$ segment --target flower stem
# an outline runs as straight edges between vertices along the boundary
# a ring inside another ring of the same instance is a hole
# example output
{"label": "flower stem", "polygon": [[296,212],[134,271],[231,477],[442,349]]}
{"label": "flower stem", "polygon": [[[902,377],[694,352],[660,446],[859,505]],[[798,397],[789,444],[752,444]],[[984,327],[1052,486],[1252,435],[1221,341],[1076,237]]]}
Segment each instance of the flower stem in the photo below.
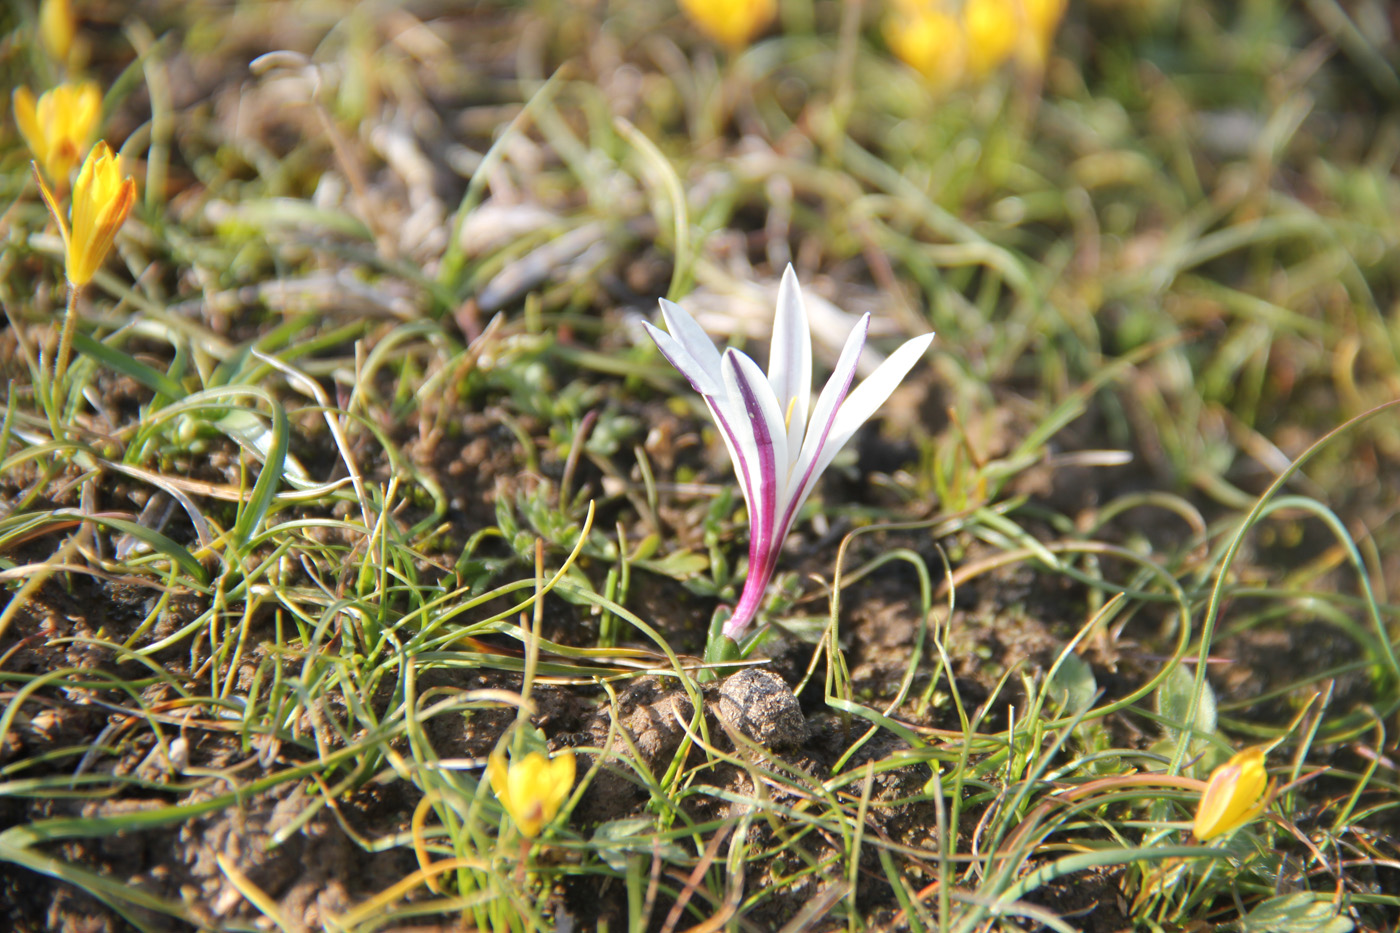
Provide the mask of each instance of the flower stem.
{"label": "flower stem", "polygon": [[53,404],[62,405],[60,400],[66,397],[63,386],[76,327],[78,297],[82,287],[69,281],[68,286],[68,300],[64,323],[54,367],[54,376],[51,388],[51,399]]}
{"label": "flower stem", "polygon": [[[735,638],[725,634],[726,623],[731,617],[727,609],[722,607],[717,609],[712,619],[703,660],[708,664],[721,664],[739,660],[743,657],[740,646]],[[708,670],[704,672],[709,678],[702,676],[702,680],[716,677],[714,670]]]}

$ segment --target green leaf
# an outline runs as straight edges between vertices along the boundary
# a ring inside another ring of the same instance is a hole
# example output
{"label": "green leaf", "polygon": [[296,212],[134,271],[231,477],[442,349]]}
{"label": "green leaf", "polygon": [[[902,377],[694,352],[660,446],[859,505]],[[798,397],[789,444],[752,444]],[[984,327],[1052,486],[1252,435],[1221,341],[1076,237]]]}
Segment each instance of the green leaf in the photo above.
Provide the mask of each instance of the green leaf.
{"label": "green leaf", "polygon": [[1349,919],[1339,915],[1336,905],[1329,896],[1307,891],[1302,891],[1271,898],[1261,903],[1241,920],[1241,930],[1245,933],[1350,933],[1355,924]]}
{"label": "green leaf", "polygon": [[661,560],[640,560],[634,562],[635,566],[679,580],[683,580],[704,573],[709,567],[709,559],[704,555],[695,553],[688,550],[679,550],[669,554]]}
{"label": "green leaf", "polygon": [[1203,682],[1201,696],[1195,706],[1194,721],[1189,721],[1195,689],[1195,680],[1184,664],[1177,664],[1158,689],[1156,697],[1157,710],[1172,734],[1178,738],[1183,731],[1191,731],[1196,738],[1215,734],[1217,722],[1217,707],[1215,695],[1208,682]]}
{"label": "green leaf", "polygon": [[259,447],[263,452],[265,459],[248,500],[239,514],[231,535],[240,546],[250,540],[267,513],[286,473],[286,463],[290,437],[289,423],[284,408],[275,402],[271,405],[272,419],[271,433],[265,448]]}
{"label": "green leaf", "polygon": [[84,334],[74,332],[73,337],[73,346],[76,351],[172,400],[179,400],[187,396],[184,388],[169,376],[142,363],[122,352]]}
{"label": "green leaf", "polygon": [[1090,665],[1077,654],[1067,653],[1060,659],[1047,688],[1048,699],[1056,706],[1061,715],[1073,716],[1089,708],[1097,694],[1097,684]]}
{"label": "green leaf", "polygon": [[[275,418],[270,426],[263,418],[249,411],[234,408],[214,422],[216,427],[241,446],[254,452],[265,462],[269,462],[277,455],[278,443]],[[283,461],[286,478],[294,485],[306,486],[311,483],[309,475],[297,459],[289,454],[284,454]]]}
{"label": "green leaf", "polygon": [[274,197],[261,199],[246,200],[228,206],[219,223],[222,232],[229,234],[240,228],[254,231],[261,236],[278,229],[298,229],[335,233],[367,242],[373,241],[373,234],[364,223],[347,212],[317,207],[309,201],[286,197]]}
{"label": "green leaf", "polygon": [[602,824],[595,830],[592,841],[600,858],[612,869],[619,872],[625,871],[628,856],[640,854],[649,856],[655,851],[667,864],[683,863],[688,856],[675,842],[656,840],[658,828],[652,818],[631,818],[610,821]]}
{"label": "green leaf", "polygon": [[201,564],[185,549],[168,537],[152,529],[128,520],[107,516],[88,516],[75,513],[70,517],[83,519],[128,534],[144,543],[153,550],[170,558],[188,575],[203,584],[208,582],[207,573]]}

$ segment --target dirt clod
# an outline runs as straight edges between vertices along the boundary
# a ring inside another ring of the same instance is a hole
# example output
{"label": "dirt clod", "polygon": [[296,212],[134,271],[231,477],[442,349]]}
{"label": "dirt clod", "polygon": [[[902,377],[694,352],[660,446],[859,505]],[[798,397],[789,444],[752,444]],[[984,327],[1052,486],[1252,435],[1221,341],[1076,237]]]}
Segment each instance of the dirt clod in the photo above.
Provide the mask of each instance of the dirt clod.
{"label": "dirt clod", "polygon": [[750,668],[726,678],[719,687],[713,709],[720,721],[755,742],[768,748],[800,745],[806,734],[805,723],[798,700],[786,683],[770,671]]}

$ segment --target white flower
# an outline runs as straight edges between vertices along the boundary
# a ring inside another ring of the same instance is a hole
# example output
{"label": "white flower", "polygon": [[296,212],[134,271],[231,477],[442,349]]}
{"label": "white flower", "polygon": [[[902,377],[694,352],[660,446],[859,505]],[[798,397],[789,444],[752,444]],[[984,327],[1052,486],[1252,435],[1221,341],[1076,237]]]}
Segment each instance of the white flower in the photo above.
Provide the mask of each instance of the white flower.
{"label": "white flower", "polygon": [[669,334],[647,323],[646,327],[661,351],[703,397],[729,450],[748,509],[751,528],[749,574],[738,604],[723,633],[735,639],[754,618],[776,566],[779,551],[794,520],[825,468],[865,421],[875,413],[928,348],[935,334],[930,333],[907,341],[852,391],[857,364],[869,328],[869,314],[862,316],[848,337],[833,373],[810,411],[812,364],[808,318],[793,268],[787,268],[780,284],[767,376],[749,356],[731,347],[720,353],[708,336],[681,306],[663,299],[660,303]]}

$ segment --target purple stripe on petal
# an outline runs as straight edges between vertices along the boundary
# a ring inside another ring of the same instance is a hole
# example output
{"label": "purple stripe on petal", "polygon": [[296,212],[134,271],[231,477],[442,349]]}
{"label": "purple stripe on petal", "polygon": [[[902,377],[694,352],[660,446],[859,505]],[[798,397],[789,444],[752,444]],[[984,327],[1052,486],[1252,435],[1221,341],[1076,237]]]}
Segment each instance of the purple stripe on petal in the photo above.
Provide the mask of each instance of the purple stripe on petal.
{"label": "purple stripe on petal", "polygon": [[702,395],[716,395],[722,390],[715,378],[705,367],[684,345],[672,336],[644,321],[644,326],[660,351],[672,366],[683,375],[695,390]]}
{"label": "purple stripe on petal", "polygon": [[808,425],[808,431],[798,463],[805,465],[795,484],[790,484],[787,507],[782,519],[782,527],[784,536],[822,471],[818,465],[842,405],[853,384],[860,354],[864,346],[869,320],[868,313],[857,324],[847,341],[832,377],[823,389],[814,414],[821,422]]}
{"label": "purple stripe on petal", "polygon": [[776,509],[777,474],[774,452],[774,441],[763,413],[756,392],[741,369],[730,360],[727,372],[733,377],[756,443],[758,458],[757,469],[758,487],[755,491],[758,495],[758,513],[754,518],[760,530],[754,537],[762,540],[765,548],[772,533],[772,519]]}
{"label": "purple stripe on petal", "polygon": [[877,369],[851,390],[839,409],[824,449],[818,455],[814,473],[820,474],[835,455],[886,400],[926,351],[934,336],[932,333],[910,339],[886,359]]}
{"label": "purple stripe on petal", "polygon": [[749,511],[752,516],[755,509],[755,502],[751,486],[752,485],[749,473],[751,465],[747,461],[743,452],[744,448],[717,401],[707,396],[705,400],[710,411],[725,440]]}
{"label": "purple stripe on petal", "polygon": [[750,502],[751,539],[749,571],[741,597],[734,614],[724,628],[726,635],[733,637],[748,624],[756,613],[776,565],[776,554],[782,538],[774,535],[778,479],[773,438],[757,392],[742,367],[737,364],[732,350],[725,354],[726,376],[732,381],[754,434],[758,455],[758,487],[755,491],[757,502]]}

